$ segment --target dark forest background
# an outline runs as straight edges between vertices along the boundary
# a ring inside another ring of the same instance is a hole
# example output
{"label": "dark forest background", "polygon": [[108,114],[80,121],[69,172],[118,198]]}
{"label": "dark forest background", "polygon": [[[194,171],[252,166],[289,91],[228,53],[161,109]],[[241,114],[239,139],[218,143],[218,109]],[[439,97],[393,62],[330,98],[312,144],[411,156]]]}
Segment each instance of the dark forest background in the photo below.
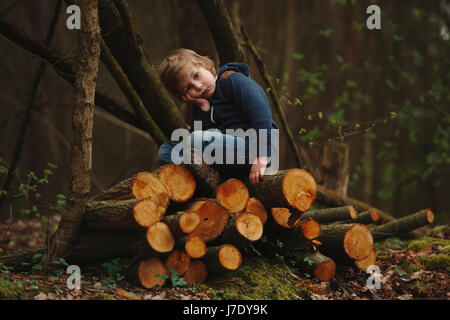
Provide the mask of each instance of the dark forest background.
{"label": "dark forest background", "polygon": [[[450,218],[450,2],[442,0],[419,1],[291,0],[225,0],[226,5],[235,26],[244,27],[264,60],[282,98],[282,103],[298,145],[304,146],[315,163],[319,162],[323,146],[331,138],[348,142],[350,150],[350,171],[348,195],[399,217],[427,208],[434,210],[437,223],[448,223]],[[19,170],[9,191],[12,196],[32,180],[31,172],[40,179],[47,174],[48,179],[37,184],[39,197],[11,199],[3,203],[0,214],[6,219],[17,208],[25,208],[24,214],[42,214],[49,209],[55,209],[69,189],[71,111],[73,107],[73,88],[51,69],[47,68],[36,96],[36,107],[33,111],[19,165]],[[129,4],[137,32],[152,63],[157,66],[169,51],[182,47],[190,48],[217,61],[215,46],[202,13],[194,0],[129,0]],[[157,165],[157,148],[148,134],[123,123],[97,107],[94,122],[92,194],[138,172],[153,170]],[[0,36],[0,190],[16,143],[19,124],[24,114],[34,75],[40,61]],[[45,39],[56,0],[3,0],[0,4],[0,18],[21,26],[32,39]],[[77,38],[75,32],[67,29],[65,24],[67,16],[64,4],[52,43],[68,61],[73,60]],[[98,88],[126,104],[126,99],[104,65],[100,65]],[[367,30],[366,25],[366,7],[376,3],[381,9],[381,30]],[[296,161],[283,133],[280,169],[295,167]],[[261,77],[248,51],[247,59],[252,71],[252,77],[262,85]],[[181,103],[180,107],[187,120],[191,112]]]}

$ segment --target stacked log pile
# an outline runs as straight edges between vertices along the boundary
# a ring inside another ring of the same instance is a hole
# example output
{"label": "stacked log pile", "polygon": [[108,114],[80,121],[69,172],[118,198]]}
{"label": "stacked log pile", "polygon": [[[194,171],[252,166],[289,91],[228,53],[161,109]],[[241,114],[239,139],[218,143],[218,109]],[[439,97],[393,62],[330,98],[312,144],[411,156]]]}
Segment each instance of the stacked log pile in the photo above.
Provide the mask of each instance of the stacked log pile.
{"label": "stacked log pile", "polygon": [[79,265],[109,260],[118,257],[134,257],[128,269],[128,279],[146,288],[163,285],[173,272],[189,283],[201,283],[207,279],[239,268],[243,261],[246,250],[251,244],[263,251],[268,238],[282,243],[281,253],[299,256],[298,267],[313,275],[320,281],[329,281],[335,276],[336,263],[351,264],[362,270],[376,263],[375,242],[433,223],[433,214],[429,208],[409,216],[379,225],[379,215],[376,209],[359,212],[352,206],[310,210],[317,196],[317,185],[311,174],[303,169],[282,170],[273,175],[267,176],[255,187],[244,179],[231,178],[215,186],[212,193],[199,192],[198,185],[203,184],[183,165],[168,164],[152,172],[141,172],[105,190],[90,200],[86,211],[81,235],[68,260]]}

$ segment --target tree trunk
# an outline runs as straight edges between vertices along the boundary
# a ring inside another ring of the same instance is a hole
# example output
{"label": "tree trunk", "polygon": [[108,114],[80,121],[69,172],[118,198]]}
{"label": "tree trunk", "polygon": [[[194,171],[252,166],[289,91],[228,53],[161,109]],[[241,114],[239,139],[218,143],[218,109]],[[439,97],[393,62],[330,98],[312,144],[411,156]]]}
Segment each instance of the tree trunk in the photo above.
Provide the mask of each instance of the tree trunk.
{"label": "tree trunk", "polygon": [[125,1],[99,0],[100,20],[100,24],[104,40],[119,64],[120,65],[150,114],[162,130],[166,137],[170,138],[176,128],[189,128],[167,90],[164,87],[160,80],[157,72],[144,52],[142,46],[137,40],[131,16]]}
{"label": "tree trunk", "polygon": [[72,246],[81,226],[83,216],[86,208],[91,186],[92,148],[93,120],[96,82],[100,52],[100,31],[98,19],[98,5],[97,1],[80,0],[82,30],[79,34],[79,61],[75,84],[75,102],[72,125],[72,148],[71,161],[72,181],[66,209],[63,214],[57,230],[50,240],[48,251],[43,261],[48,262],[58,259],[66,254]]}
{"label": "tree trunk", "polygon": [[[55,71],[69,83],[75,87],[75,66],[65,61],[64,57],[46,43],[36,41],[28,38],[24,31],[5,21],[0,21],[0,33],[8,39],[29,53],[38,57],[49,64]],[[112,114],[121,120],[137,128],[144,130],[140,123],[139,119],[126,107],[119,102],[109,97],[104,93],[97,90],[95,94],[95,104]]]}
{"label": "tree trunk", "polygon": [[347,190],[349,178],[349,147],[347,143],[334,141],[325,145],[320,165],[321,177],[323,181],[323,186],[327,188],[335,191],[343,196],[347,196]]}
{"label": "tree trunk", "polygon": [[199,6],[207,23],[214,40],[219,57],[221,66],[222,65],[229,62],[244,62],[245,60],[244,54],[237,36],[236,30],[234,30],[231,20],[225,7],[222,0],[196,0]]}
{"label": "tree trunk", "polygon": [[204,262],[200,260],[198,260],[190,263],[188,270],[184,273],[183,277],[185,281],[191,284],[198,284],[203,283],[206,279],[208,275],[208,270]]}

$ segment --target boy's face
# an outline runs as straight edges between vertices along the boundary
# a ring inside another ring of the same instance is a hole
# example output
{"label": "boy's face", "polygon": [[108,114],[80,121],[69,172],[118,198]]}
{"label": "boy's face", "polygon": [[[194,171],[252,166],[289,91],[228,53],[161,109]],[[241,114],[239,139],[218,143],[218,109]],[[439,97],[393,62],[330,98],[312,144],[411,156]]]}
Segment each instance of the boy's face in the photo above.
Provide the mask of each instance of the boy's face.
{"label": "boy's face", "polygon": [[215,89],[215,83],[216,77],[208,70],[200,66],[188,65],[182,71],[183,75],[180,81],[180,86],[181,100],[194,102],[192,101],[199,99],[209,99],[213,96]]}

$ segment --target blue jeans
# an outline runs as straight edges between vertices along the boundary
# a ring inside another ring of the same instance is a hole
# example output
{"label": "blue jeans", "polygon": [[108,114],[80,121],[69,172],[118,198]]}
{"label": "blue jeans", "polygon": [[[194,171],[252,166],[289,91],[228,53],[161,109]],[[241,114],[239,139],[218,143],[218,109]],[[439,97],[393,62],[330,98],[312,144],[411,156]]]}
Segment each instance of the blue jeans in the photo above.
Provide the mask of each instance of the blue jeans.
{"label": "blue jeans", "polygon": [[191,158],[189,153],[185,158],[183,151],[190,151],[191,147],[202,152],[203,160],[206,164],[210,165],[215,169],[223,176],[234,176],[247,175],[251,167],[250,157],[252,162],[257,155],[249,155],[249,143],[245,138],[224,134],[218,131],[193,131],[186,140],[179,143],[173,142],[167,142],[161,145],[158,151],[158,162],[159,166],[172,162],[177,163],[191,163]]}

